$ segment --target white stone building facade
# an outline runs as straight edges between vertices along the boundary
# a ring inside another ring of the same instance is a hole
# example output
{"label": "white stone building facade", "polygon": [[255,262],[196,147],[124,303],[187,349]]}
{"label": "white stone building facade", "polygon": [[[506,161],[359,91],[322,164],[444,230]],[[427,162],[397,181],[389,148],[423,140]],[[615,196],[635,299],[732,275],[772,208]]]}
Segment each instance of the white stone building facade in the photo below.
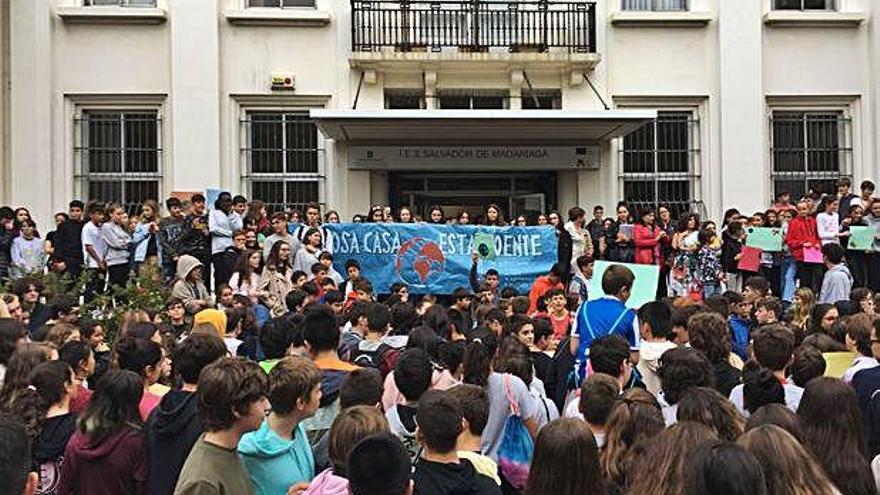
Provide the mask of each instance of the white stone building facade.
{"label": "white stone building facade", "polygon": [[776,191],[825,187],[841,174],[855,181],[878,177],[880,38],[873,26],[880,18],[880,3],[873,0],[645,0],[458,2],[334,0],[4,0],[0,8],[0,204],[28,206],[43,225],[71,199],[94,196],[134,204],[147,198],[219,188],[266,200],[277,207],[316,201],[348,218],[378,203],[422,209],[439,203],[449,215],[495,201],[511,214],[603,204],[609,213],[621,197],[640,205],[668,203],[719,218],[726,206],[751,211],[765,207]]}

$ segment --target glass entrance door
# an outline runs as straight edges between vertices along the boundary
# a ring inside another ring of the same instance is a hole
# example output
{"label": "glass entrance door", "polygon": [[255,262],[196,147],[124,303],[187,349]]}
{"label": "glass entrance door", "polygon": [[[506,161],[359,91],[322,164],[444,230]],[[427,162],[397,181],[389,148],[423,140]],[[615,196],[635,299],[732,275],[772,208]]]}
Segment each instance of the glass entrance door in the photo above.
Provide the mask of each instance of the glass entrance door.
{"label": "glass entrance door", "polygon": [[535,223],[538,214],[546,212],[555,201],[556,189],[556,174],[552,172],[507,174],[482,172],[439,173],[427,172],[423,173],[393,173],[389,175],[389,203],[395,210],[404,205],[410,207],[414,213],[426,218],[432,205],[440,206],[447,218],[455,218],[462,209],[468,212],[472,221],[477,221],[484,213],[488,204],[497,204],[502,210],[507,221],[521,214],[526,215],[530,223]]}

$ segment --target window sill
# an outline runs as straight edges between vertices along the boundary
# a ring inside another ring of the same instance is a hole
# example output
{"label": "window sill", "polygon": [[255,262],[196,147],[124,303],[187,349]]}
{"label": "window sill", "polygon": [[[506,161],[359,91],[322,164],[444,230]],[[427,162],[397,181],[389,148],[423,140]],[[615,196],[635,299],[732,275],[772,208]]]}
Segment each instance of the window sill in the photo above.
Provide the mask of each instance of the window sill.
{"label": "window sill", "polygon": [[863,12],[834,12],[788,11],[772,10],[764,14],[763,19],[765,24],[769,26],[780,27],[857,27],[867,19]]}
{"label": "window sill", "polygon": [[99,23],[122,24],[160,24],[167,21],[167,11],[161,8],[141,7],[109,7],[93,6],[91,7],[58,7],[57,14],[64,22],[73,23]]}
{"label": "window sill", "polygon": [[618,27],[704,27],[712,21],[713,17],[712,12],[693,12],[677,11],[665,12],[643,11],[618,11],[610,14],[610,23]]}
{"label": "window sill", "polygon": [[241,10],[229,10],[224,13],[228,22],[235,25],[248,26],[282,26],[305,27],[323,27],[329,25],[331,21],[331,16],[329,12],[309,8],[297,9],[263,8],[250,8]]}

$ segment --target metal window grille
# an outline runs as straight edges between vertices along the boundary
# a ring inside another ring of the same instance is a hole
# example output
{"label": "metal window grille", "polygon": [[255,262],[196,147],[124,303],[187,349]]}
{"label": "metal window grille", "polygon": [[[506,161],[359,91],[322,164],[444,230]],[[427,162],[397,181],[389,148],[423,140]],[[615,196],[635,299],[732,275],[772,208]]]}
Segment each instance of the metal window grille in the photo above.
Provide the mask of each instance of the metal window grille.
{"label": "metal window grille", "polygon": [[125,206],[129,213],[135,213],[145,199],[160,199],[162,176],[161,120],[157,111],[136,110],[126,111],[100,111],[83,111],[74,118],[75,140],[75,179],[78,195],[87,199],[119,203]]}
{"label": "metal window grille", "polygon": [[248,0],[248,7],[278,7],[282,8],[287,7],[316,7],[315,0]]}
{"label": "metal window grille", "polygon": [[622,0],[622,10],[633,11],[687,11],[688,7],[687,0]]}
{"label": "metal window grille", "polygon": [[316,125],[306,113],[250,112],[241,122],[244,144],[241,150],[243,163],[244,179],[251,197],[263,200],[270,211],[283,211],[287,208],[302,208],[310,202],[320,203],[323,177],[321,173],[324,156],[323,142],[320,138]]}
{"label": "metal window grille", "polygon": [[156,7],[156,0],[84,0],[84,6],[108,6],[131,7]]}
{"label": "metal window grille", "polygon": [[387,89],[385,92],[385,109],[426,109],[426,100],[423,89]]}
{"label": "metal window grille", "polygon": [[818,10],[823,11],[836,10],[837,6],[836,0],[773,0],[773,8],[776,10],[799,10],[803,11],[812,10]]}
{"label": "metal window grille", "polygon": [[620,149],[622,170],[619,176],[623,197],[637,211],[646,208],[655,208],[663,204],[668,205],[674,216],[690,211],[702,212],[704,206],[700,200],[700,177],[697,164],[700,151],[698,126],[699,122],[690,111],[666,111],[658,113],[658,118],[625,136]]}
{"label": "metal window grille", "polygon": [[447,89],[439,91],[439,109],[509,109],[509,92],[504,90],[486,90],[464,89]]}
{"label": "metal window grille", "polygon": [[774,194],[789,192],[795,197],[803,196],[811,189],[817,192],[831,193],[835,191],[834,184],[838,178],[851,174],[852,149],[851,120],[841,112],[773,111],[770,124],[772,168]]}

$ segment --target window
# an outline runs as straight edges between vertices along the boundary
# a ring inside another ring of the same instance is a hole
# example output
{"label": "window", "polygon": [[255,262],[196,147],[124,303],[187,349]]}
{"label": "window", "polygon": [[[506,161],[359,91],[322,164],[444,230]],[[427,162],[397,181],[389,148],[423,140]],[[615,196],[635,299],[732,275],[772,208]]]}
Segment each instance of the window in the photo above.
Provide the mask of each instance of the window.
{"label": "window", "polygon": [[143,201],[147,199],[160,200],[160,186],[162,178],[161,157],[162,151],[160,137],[161,122],[158,112],[141,110],[123,111],[112,111],[85,111],[75,118],[77,172],[75,178],[78,184],[78,195],[87,199],[121,203],[132,213],[136,212]]}
{"label": "window", "polygon": [[385,109],[426,109],[426,102],[423,90],[419,89],[387,89],[385,92]]}
{"label": "window", "polygon": [[248,7],[315,7],[315,0],[248,0]]}
{"label": "window", "polygon": [[819,10],[823,11],[832,10],[836,10],[836,0],[773,0],[773,8],[776,10]]}
{"label": "window", "polygon": [[509,92],[502,90],[480,90],[455,89],[451,90],[443,90],[439,92],[439,109],[505,109],[509,108]]}
{"label": "window", "polygon": [[108,6],[131,7],[156,7],[156,0],[84,0],[84,6]]}
{"label": "window", "polygon": [[542,110],[558,110],[562,108],[562,96],[560,90],[545,90],[539,89],[532,91],[523,88],[521,100],[521,108],[525,110],[541,109]]}
{"label": "window", "polygon": [[684,212],[696,210],[699,205],[697,201],[700,183],[695,160],[700,156],[698,122],[690,111],[664,111],[658,113],[658,118],[624,137],[621,152],[622,172],[620,176],[623,190],[621,195],[636,209],[648,207],[655,208],[662,204],[669,205],[674,217]]}
{"label": "window", "polygon": [[282,211],[288,207],[303,208],[308,202],[320,202],[320,187],[323,178],[320,174],[323,150],[316,124],[304,113],[250,112],[242,123],[246,137],[245,146],[242,150],[245,163],[244,170],[250,197],[263,200],[270,211]]}
{"label": "window", "polygon": [[622,10],[635,11],[688,11],[687,0],[622,0]]}
{"label": "window", "polygon": [[818,192],[830,193],[835,191],[834,184],[837,179],[850,173],[850,162],[852,157],[851,138],[851,120],[839,112],[773,111],[771,119],[771,137],[772,175],[774,186],[774,195],[783,192],[789,192],[796,198],[805,195],[811,188]]}

